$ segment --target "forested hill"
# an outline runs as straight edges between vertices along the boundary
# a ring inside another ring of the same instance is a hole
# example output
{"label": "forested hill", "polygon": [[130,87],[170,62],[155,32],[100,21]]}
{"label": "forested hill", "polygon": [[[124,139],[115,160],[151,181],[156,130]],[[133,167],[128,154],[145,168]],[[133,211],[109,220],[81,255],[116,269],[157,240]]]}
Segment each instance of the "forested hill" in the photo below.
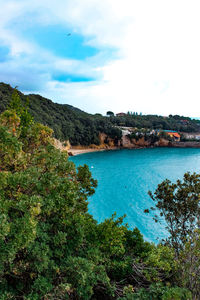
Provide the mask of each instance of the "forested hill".
{"label": "forested hill", "polygon": [[[79,109],[67,104],[58,104],[39,95],[32,94],[28,95],[30,103],[30,112],[36,121],[48,126],[54,130],[55,137],[63,141],[68,139],[72,145],[84,145],[99,144],[99,133],[104,133],[117,142],[121,137],[121,131],[115,126],[124,126],[140,128],[171,130],[175,130],[181,132],[200,132],[200,121],[177,115],[166,117],[154,115],[135,115],[129,114],[122,116],[115,116],[105,117],[100,114],[93,115],[82,111]],[[4,83],[0,83],[0,112],[5,110],[9,103],[14,89],[9,85]],[[19,93],[23,102],[27,97],[19,91]]]}
{"label": "forested hill", "polygon": [[[70,140],[71,145],[82,145],[99,144],[99,133],[103,132],[112,138],[121,138],[121,131],[113,126],[109,118],[98,115],[92,115],[84,112],[79,109],[67,104],[58,104],[51,101],[39,95],[31,94],[28,95],[30,112],[36,121],[48,126],[53,129],[56,138],[62,140]],[[11,99],[12,94],[14,90],[10,85],[4,83],[0,83],[0,112],[4,111],[7,107]],[[19,92],[22,101],[25,102],[27,96]]]}

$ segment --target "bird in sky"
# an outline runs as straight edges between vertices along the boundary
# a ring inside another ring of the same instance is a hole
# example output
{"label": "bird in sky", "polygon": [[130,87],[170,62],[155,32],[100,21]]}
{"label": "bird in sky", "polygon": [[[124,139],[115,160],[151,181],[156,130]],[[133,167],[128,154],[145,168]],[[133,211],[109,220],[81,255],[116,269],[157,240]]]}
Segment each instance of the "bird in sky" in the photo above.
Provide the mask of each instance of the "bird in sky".
{"label": "bird in sky", "polygon": [[71,33],[68,33],[67,36],[71,36]]}

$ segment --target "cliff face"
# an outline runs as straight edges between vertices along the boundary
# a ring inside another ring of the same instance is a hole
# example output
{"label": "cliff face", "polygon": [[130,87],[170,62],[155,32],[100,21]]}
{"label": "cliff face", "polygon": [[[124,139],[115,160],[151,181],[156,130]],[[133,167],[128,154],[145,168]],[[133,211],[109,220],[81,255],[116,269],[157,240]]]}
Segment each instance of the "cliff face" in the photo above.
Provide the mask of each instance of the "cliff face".
{"label": "cliff face", "polygon": [[[120,140],[117,145],[114,140],[110,138],[105,134],[101,133],[99,136],[100,141],[100,145],[95,148],[105,149],[114,149],[118,148],[133,149],[141,148],[158,147],[176,147],[183,148],[187,147],[194,148],[200,148],[200,142],[172,142],[163,138],[160,138],[160,140],[153,143],[149,140],[145,140],[144,137],[141,138],[137,140],[135,139],[130,139],[127,135],[123,135],[121,140]],[[94,147],[90,147],[93,148],[94,148]]]}
{"label": "cliff face", "polygon": [[169,141],[165,139],[161,138],[160,140],[155,143],[155,146],[160,147],[169,147],[170,145],[170,141]]}
{"label": "cliff face", "polygon": [[153,144],[148,141],[145,141],[144,138],[142,138],[137,141],[134,139],[130,140],[127,136],[123,136],[121,143],[121,147],[124,148],[130,149],[139,148],[159,147],[170,147],[189,148],[200,148],[200,142],[189,141],[185,142],[172,142],[162,138],[158,141],[154,143]]}
{"label": "cliff face", "polygon": [[109,138],[105,133],[101,133],[99,137],[100,142],[100,146],[99,147],[104,149],[108,148],[124,148],[129,149],[138,148],[142,148],[151,146],[151,144],[149,141],[145,141],[144,137],[141,138],[137,140],[135,139],[130,139],[127,135],[123,135],[121,139],[116,144],[116,140],[115,142],[114,139]]}
{"label": "cliff face", "polygon": [[148,141],[145,141],[144,137],[141,138],[137,140],[135,139],[131,139],[130,141],[130,138],[125,135],[122,138],[121,143],[121,147],[124,148],[132,149],[133,148],[139,148],[150,147],[151,145],[152,144]]}
{"label": "cliff face", "polygon": [[147,140],[147,142],[144,138],[143,136],[142,138],[141,138],[137,140],[133,139],[131,140],[133,144],[137,147],[147,147],[151,146],[151,142]]}
{"label": "cliff face", "polygon": [[100,145],[96,147],[103,149],[116,148],[120,147],[120,140],[117,141],[117,142],[113,139],[109,137],[109,136],[104,133],[100,133],[99,136]]}
{"label": "cliff face", "polygon": [[[87,147],[81,145],[77,146],[73,146],[73,149],[78,150],[90,149],[97,150],[106,149],[104,150],[121,149],[135,149],[142,148],[163,147],[172,147],[187,148],[185,147],[192,148],[200,148],[200,142],[174,142],[167,140],[163,138],[160,138],[160,140],[153,143],[153,142],[149,140],[145,140],[144,137],[138,139],[138,140],[134,139],[130,139],[127,135],[123,135],[121,139],[116,143],[117,142],[104,133],[99,133],[99,139],[100,143],[101,144],[97,145],[92,144]],[[69,143],[68,146],[67,144],[68,148],[66,146],[64,150],[69,150]]]}
{"label": "cliff face", "polygon": [[135,144],[131,142],[131,140],[125,135],[123,135],[120,143],[120,146],[124,148],[135,148]]}

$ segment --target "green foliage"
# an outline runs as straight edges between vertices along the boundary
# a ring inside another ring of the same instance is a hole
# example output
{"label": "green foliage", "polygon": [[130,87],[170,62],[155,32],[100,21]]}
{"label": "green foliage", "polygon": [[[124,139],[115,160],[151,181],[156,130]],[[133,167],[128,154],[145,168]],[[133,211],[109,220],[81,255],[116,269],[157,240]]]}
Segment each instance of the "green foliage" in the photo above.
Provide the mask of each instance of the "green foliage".
{"label": "green foliage", "polygon": [[[42,125],[34,124],[29,128],[25,141],[21,136],[15,136],[8,125],[9,121],[13,124],[13,119],[9,117],[7,127],[1,126],[0,129],[2,133],[0,143],[1,170],[0,175],[0,217],[1,221],[0,232],[0,291],[6,290],[6,286],[15,290],[15,295],[28,294],[31,288],[35,294],[44,295],[53,289],[53,283],[56,277],[56,270],[60,267],[66,265],[67,257],[63,257],[64,253],[72,254],[76,248],[80,247],[84,233],[82,227],[82,214],[87,211],[87,196],[93,194],[96,183],[85,165],[77,174],[73,164],[68,161],[66,154],[60,152],[51,145],[51,131]],[[2,117],[2,121],[8,116],[16,116],[7,112]],[[20,123],[16,117],[18,127],[16,131],[21,130]]]}
{"label": "green foliage", "polygon": [[107,111],[106,115],[109,116],[114,116],[114,113],[111,111]]}
{"label": "green foliage", "polygon": [[[155,212],[155,209],[159,210],[160,218],[164,217],[169,235],[165,242],[175,250],[175,264],[173,270],[177,269],[176,279],[174,278],[176,282],[185,288],[189,289],[192,293],[193,299],[198,299],[200,296],[199,288],[200,282],[200,272],[199,268],[200,264],[200,256],[199,229],[200,223],[199,219],[200,211],[200,175],[195,173],[191,174],[189,173],[185,173],[182,181],[178,179],[176,183],[171,183],[168,179],[159,184],[154,194],[150,193],[151,198],[156,202],[155,207],[150,208]],[[155,214],[154,218],[156,222],[159,220],[159,216]],[[162,258],[161,260],[167,268],[167,262]],[[149,255],[148,260],[150,259],[151,255]],[[164,250],[167,250],[166,245]],[[149,210],[145,211],[149,213]],[[167,256],[169,259],[169,254]],[[156,255],[157,259],[158,255]]]}
{"label": "green foliage", "polygon": [[192,299],[192,295],[190,291],[189,290],[177,287],[175,287],[173,288],[167,289],[164,293],[162,297],[162,300],[187,300]]}
{"label": "green foliage", "polygon": [[107,287],[107,289],[111,291],[111,288],[110,281],[105,271],[105,267],[96,265],[92,262],[87,260],[87,259],[79,257],[70,257],[68,260],[68,267],[67,265],[66,270],[68,273],[70,278],[69,281],[76,288],[76,292],[79,298],[79,299],[83,299],[87,300],[88,299],[92,296],[93,292],[93,288],[99,281]]}
{"label": "green foliage", "polygon": [[[8,167],[12,168],[12,166],[17,164],[20,155],[22,150],[22,143],[18,140],[17,136],[16,129],[17,124],[19,124],[19,119],[15,113],[5,111],[0,117],[0,122],[5,125],[4,126],[0,126],[0,160],[1,164],[0,166],[0,170],[4,170],[8,168]],[[6,119],[7,117],[9,121],[9,125]]]}
{"label": "green foliage", "polygon": [[127,254],[128,253],[132,253],[135,257],[139,257],[144,258],[148,255],[152,248],[152,245],[149,243],[144,241],[144,239],[138,228],[134,228],[132,231],[128,230],[127,230],[125,234],[126,242],[126,246],[125,246]]}
{"label": "green foliage", "polygon": [[178,262],[178,269],[177,278],[179,282],[180,283],[186,288],[187,288],[192,291],[193,297],[195,299],[199,299],[200,297],[200,288],[199,290],[200,282],[200,267],[199,269],[200,263],[200,230],[198,229],[197,229],[190,235],[190,239],[184,245],[184,249],[181,251]]}
{"label": "green foliage", "polygon": [[29,100],[27,97],[24,105],[22,104],[21,99],[16,88],[15,88],[12,95],[12,99],[10,103],[8,108],[13,111],[15,111],[17,115],[20,119],[20,125],[21,133],[20,133],[22,137],[25,137],[27,131],[33,122],[33,118],[29,112],[28,110],[29,104]]}
{"label": "green foliage", "polygon": [[[198,295],[197,287],[199,283],[198,272],[183,276],[178,277],[176,271],[178,266],[183,262],[188,270],[190,258],[195,259],[196,265],[200,262],[198,254],[199,240],[196,235],[187,240],[178,262],[174,260],[174,250],[166,246],[156,246],[144,241],[142,236],[138,229],[130,230],[123,223],[123,217],[116,218],[115,214],[110,218],[99,224],[88,214],[87,205],[87,199],[94,193],[97,182],[92,177],[86,165],[80,167],[76,170],[75,165],[69,161],[66,153],[60,151],[53,146],[52,139],[52,130],[46,126],[27,120],[22,122],[23,114],[27,113],[27,107],[20,103],[16,93],[12,109],[5,111],[0,117],[0,300],[21,299],[27,300],[98,299],[137,299],[191,299],[177,296],[188,293],[183,288],[195,288],[195,295]],[[180,288],[175,288],[171,278],[175,278]]]}
{"label": "green foliage", "polygon": [[98,228],[100,240],[102,241],[100,247],[103,252],[110,256],[115,256],[123,255],[125,251],[124,245],[126,228],[125,226],[121,226],[122,222],[123,222],[123,218],[119,218],[116,220],[114,219],[115,215],[115,213],[111,218],[106,220],[100,224]]}
{"label": "green foliage", "polygon": [[80,166],[78,167],[78,171],[77,176],[78,182],[81,182],[83,189],[85,192],[84,196],[85,195],[86,196],[85,201],[87,198],[87,196],[90,196],[96,191],[93,189],[97,187],[97,180],[94,180],[92,177],[87,165],[83,165],[85,166]]}
{"label": "green foliage", "polygon": [[[100,115],[91,115],[69,105],[63,105],[55,103],[39,95],[29,95],[29,101],[23,94],[12,88],[8,85],[0,83],[0,112],[3,112],[9,105],[9,108],[16,110],[17,115],[21,118],[21,124],[28,124],[33,120],[29,118],[32,115],[35,121],[43,124],[53,129],[55,138],[64,141],[69,140],[72,145],[88,145],[93,144],[100,145],[99,134],[102,132],[108,135],[116,141],[121,138],[121,130],[114,128],[110,118],[104,117]],[[10,101],[11,96],[12,100]]]}
{"label": "green foliage", "polygon": [[193,120],[187,117],[179,116],[176,115],[174,116],[165,117],[156,115],[143,115],[131,114],[127,114],[127,115],[119,117],[111,117],[112,123],[114,125],[120,126],[124,126],[141,129],[145,128],[148,129],[170,130],[175,130],[181,132],[198,132],[200,128],[200,121],[197,120]]}
{"label": "green foliage", "polygon": [[124,288],[124,297],[119,298],[119,300],[170,300],[188,300],[192,299],[192,297],[191,292],[186,289],[181,288],[177,287],[172,287],[164,286],[161,284],[154,284],[150,286],[148,290],[147,290],[143,288],[139,290],[136,293],[134,290],[131,286],[127,287]]}
{"label": "green foliage", "polygon": [[[196,174],[184,173],[183,181],[177,180],[176,184],[168,180],[166,180],[159,184],[154,194],[150,193],[151,198],[156,202],[155,207],[159,210],[160,218],[164,217],[167,225],[167,229],[170,235],[167,241],[171,244],[178,254],[181,249],[183,249],[185,243],[189,240],[191,235],[196,228],[200,226],[199,222],[200,208],[200,200],[199,196],[200,192],[200,175]],[[159,217],[155,214],[155,221],[159,221]],[[153,207],[152,210],[156,210]]]}

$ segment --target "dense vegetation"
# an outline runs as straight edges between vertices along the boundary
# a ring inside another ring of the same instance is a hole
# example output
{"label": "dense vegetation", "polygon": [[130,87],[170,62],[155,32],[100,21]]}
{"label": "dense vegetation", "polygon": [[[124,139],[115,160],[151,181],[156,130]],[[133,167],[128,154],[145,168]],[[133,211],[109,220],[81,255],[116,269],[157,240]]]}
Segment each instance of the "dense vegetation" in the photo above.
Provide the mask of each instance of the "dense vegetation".
{"label": "dense vegetation", "polygon": [[157,129],[164,130],[173,130],[181,132],[199,132],[200,130],[200,121],[198,120],[188,118],[190,117],[185,117],[177,115],[169,115],[169,117],[165,117],[156,115],[131,115],[127,114],[126,116],[115,117],[111,116],[110,119],[113,125],[119,126],[123,126],[141,128]]}
{"label": "dense vegetation", "polygon": [[[175,130],[185,132],[195,132],[200,131],[200,121],[176,115],[174,116],[165,117],[154,115],[144,115],[130,114],[120,117],[113,116],[113,112],[106,112],[109,117],[105,117],[100,114],[91,115],[69,105],[64,105],[55,103],[39,95],[30,94],[29,96],[29,101],[30,111],[36,121],[48,126],[53,129],[55,137],[63,141],[68,139],[72,145],[84,145],[99,144],[99,133],[105,133],[117,143],[121,138],[121,130],[115,126],[126,126],[135,127],[139,129],[144,128],[152,129]],[[0,112],[4,111],[9,103],[14,90],[9,84],[0,83]],[[26,103],[26,98],[23,94],[19,92],[21,98],[23,103]]]}
{"label": "dense vegetation", "polygon": [[[72,145],[82,145],[99,144],[99,133],[103,132],[116,141],[121,138],[121,131],[113,126],[109,118],[102,116],[98,114],[94,115],[91,115],[69,105],[63,105],[54,103],[50,100],[38,95],[32,94],[28,96],[29,100],[29,104],[30,112],[36,121],[48,126],[53,129],[55,137],[63,141],[68,139]],[[3,112],[9,104],[11,100],[11,96],[15,90],[11,86],[0,82],[0,112]],[[19,92],[21,98],[23,103],[27,103],[26,102],[27,97]]]}
{"label": "dense vegetation", "polygon": [[[153,197],[162,217],[165,210],[166,198],[171,199],[170,205],[166,211],[167,215],[173,216],[173,210],[179,203],[178,199],[185,196],[192,199],[179,215],[180,219],[185,217],[185,209],[191,217],[187,221],[192,224],[185,233],[185,240],[181,238],[181,248],[171,242],[155,245],[144,241],[142,236],[138,229],[130,230],[123,224],[123,218],[112,217],[99,224],[93,218],[87,211],[87,197],[93,194],[97,183],[92,177],[86,165],[76,169],[73,163],[68,160],[67,153],[55,149],[51,141],[52,130],[44,125],[34,122],[28,111],[27,107],[21,104],[18,95],[15,91],[9,109],[0,115],[0,300],[20,299],[29,300],[96,299],[141,300],[160,299],[164,300],[199,299],[199,232],[197,228],[199,220],[193,209],[193,203],[199,210],[199,176],[186,177],[182,187],[179,183],[173,190],[169,182],[163,182]],[[174,222],[175,233],[179,239],[179,224]]]}

